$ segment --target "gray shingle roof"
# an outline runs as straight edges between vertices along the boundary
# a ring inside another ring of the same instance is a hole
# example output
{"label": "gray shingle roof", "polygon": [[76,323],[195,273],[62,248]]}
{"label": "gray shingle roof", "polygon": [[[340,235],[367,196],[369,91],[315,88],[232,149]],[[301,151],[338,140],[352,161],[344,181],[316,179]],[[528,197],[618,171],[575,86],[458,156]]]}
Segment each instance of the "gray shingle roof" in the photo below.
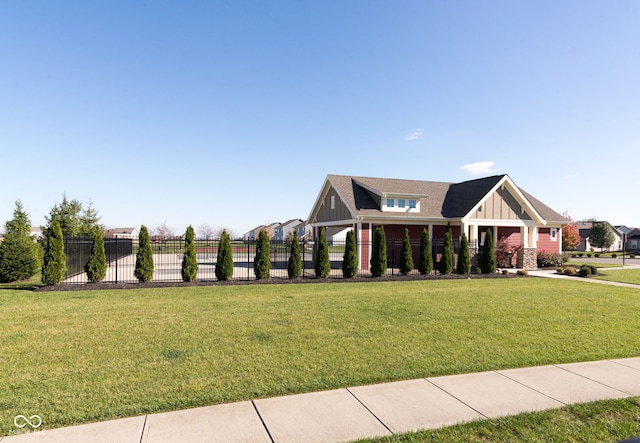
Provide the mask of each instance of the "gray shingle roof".
{"label": "gray shingle roof", "polygon": [[[344,202],[356,216],[391,216],[400,215],[404,217],[429,218],[461,218],[467,215],[506,175],[499,175],[457,183],[411,180],[335,175],[328,175],[328,180],[339,194]],[[416,195],[420,202],[420,212],[396,214],[392,213],[383,213],[380,209],[379,200],[381,196],[387,194],[394,195]],[[547,221],[558,222],[565,221],[562,216],[523,190],[518,189],[540,215]]]}

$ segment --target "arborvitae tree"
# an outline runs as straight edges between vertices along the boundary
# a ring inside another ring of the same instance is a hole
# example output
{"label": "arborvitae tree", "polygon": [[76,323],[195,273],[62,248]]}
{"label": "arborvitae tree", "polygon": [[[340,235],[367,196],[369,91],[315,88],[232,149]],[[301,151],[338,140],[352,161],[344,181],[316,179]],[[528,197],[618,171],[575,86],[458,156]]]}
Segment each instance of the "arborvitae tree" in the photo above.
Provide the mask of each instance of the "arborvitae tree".
{"label": "arborvitae tree", "polygon": [[30,235],[30,221],[24,209],[20,200],[15,202],[16,208],[15,208],[12,220],[6,222],[5,226],[4,239],[0,244],[0,282],[9,282],[28,279],[35,275],[40,265],[40,247]]}
{"label": "arborvitae tree", "polygon": [[373,277],[379,277],[385,274],[387,269],[387,256],[386,237],[384,227],[380,226],[376,230],[374,234],[372,248],[372,256],[370,260],[370,271]]}
{"label": "arborvitae tree", "polygon": [[329,256],[325,227],[320,227],[319,234],[318,243],[316,252],[315,269],[315,274],[317,278],[327,278],[329,275],[331,270]]}
{"label": "arborvitae tree", "polygon": [[344,278],[351,278],[357,275],[358,271],[358,262],[357,247],[354,230],[348,230],[346,238],[346,242],[342,265],[342,270]]}
{"label": "arborvitae tree", "polygon": [[104,241],[102,232],[94,229],[93,238],[93,242],[90,257],[88,261],[85,265],[85,270],[88,280],[93,283],[100,282],[106,277],[107,268],[107,264]]}
{"label": "arborvitae tree", "polygon": [[454,250],[453,245],[452,232],[450,225],[448,225],[446,233],[445,233],[443,249],[441,259],[439,265],[439,272],[444,275],[450,274],[454,270],[455,261]]}
{"label": "arborvitae tree", "polygon": [[134,272],[134,276],[141,282],[146,282],[151,281],[153,277],[154,267],[153,256],[149,232],[146,226],[142,225],[140,229],[139,238],[139,243]]}
{"label": "arborvitae tree", "polygon": [[66,262],[66,256],[64,250],[64,241],[61,227],[57,220],[53,220],[51,226],[46,234],[42,272],[42,282],[46,285],[54,285],[61,282],[65,275],[67,269]]}
{"label": "arborvitae tree", "polygon": [[270,240],[267,231],[263,229],[259,232],[256,248],[256,252],[254,260],[254,273],[257,280],[270,278],[271,265],[270,256]]}
{"label": "arborvitae tree", "polygon": [[427,229],[423,229],[421,236],[420,243],[420,254],[418,268],[419,272],[423,275],[427,275],[433,271],[433,261],[431,247],[431,243],[429,238],[429,234]]}
{"label": "arborvitae tree", "polygon": [[412,250],[409,233],[408,229],[405,229],[405,233],[402,245],[400,250],[399,265],[400,275],[407,275],[414,269],[414,264],[412,254]]}
{"label": "arborvitae tree", "polygon": [[[185,251],[184,251],[181,269],[181,275],[184,282],[192,282],[197,278],[198,266],[195,244],[195,232],[192,226],[190,224],[185,232]],[[216,273],[217,275],[217,268]]]}
{"label": "arborvitae tree", "polygon": [[496,272],[496,260],[494,252],[494,248],[492,228],[488,228],[486,232],[485,239],[481,256],[480,265],[481,272],[484,274],[490,274]]}
{"label": "arborvitae tree", "polygon": [[287,268],[288,270],[288,275],[290,279],[295,279],[301,276],[302,270],[302,262],[301,253],[298,235],[294,229],[292,240],[291,239],[290,255]]}
{"label": "arborvitae tree", "polygon": [[215,273],[217,279],[223,281],[229,280],[233,278],[234,269],[233,254],[230,236],[228,232],[224,229],[220,237],[220,241],[218,250]]}
{"label": "arborvitae tree", "polygon": [[471,270],[471,263],[469,249],[468,245],[468,241],[465,233],[463,232],[461,237],[459,253],[458,252],[457,272],[460,274],[469,274]]}

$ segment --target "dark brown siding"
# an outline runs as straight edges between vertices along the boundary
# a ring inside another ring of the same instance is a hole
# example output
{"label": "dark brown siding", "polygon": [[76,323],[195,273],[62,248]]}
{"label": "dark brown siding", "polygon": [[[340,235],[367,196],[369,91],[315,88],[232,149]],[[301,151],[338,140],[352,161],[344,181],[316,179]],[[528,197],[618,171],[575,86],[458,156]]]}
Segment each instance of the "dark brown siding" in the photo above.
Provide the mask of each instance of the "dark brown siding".
{"label": "dark brown siding", "polygon": [[[333,187],[330,187],[323,199],[319,210],[316,217],[312,222],[330,222],[335,221],[350,220],[353,218],[345,204],[343,203],[338,194]],[[334,209],[332,209],[331,200],[333,196],[335,203]]]}

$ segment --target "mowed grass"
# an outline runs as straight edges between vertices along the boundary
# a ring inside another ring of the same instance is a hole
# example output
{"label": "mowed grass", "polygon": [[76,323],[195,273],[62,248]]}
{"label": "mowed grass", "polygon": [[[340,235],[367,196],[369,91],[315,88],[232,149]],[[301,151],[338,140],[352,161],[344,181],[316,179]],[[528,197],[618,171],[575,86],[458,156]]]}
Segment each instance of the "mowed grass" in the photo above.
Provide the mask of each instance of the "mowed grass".
{"label": "mowed grass", "polygon": [[592,277],[601,280],[613,281],[640,285],[640,269],[622,269],[620,270],[602,270],[599,272],[603,275],[599,275],[596,277]]}
{"label": "mowed grass", "polygon": [[547,279],[502,279],[224,286],[70,292],[32,292],[21,290],[0,290],[0,375],[0,433],[5,435],[14,430],[13,419],[16,415],[41,415],[45,428],[226,402],[405,379],[535,365],[638,356],[640,352],[640,315],[640,294],[638,290]]}
{"label": "mowed grass", "polygon": [[400,434],[385,438],[359,440],[360,443],[368,442],[383,443],[511,443],[564,443],[569,442],[598,443],[619,441],[640,435],[640,397],[601,401],[567,406],[563,408],[531,413],[525,413],[513,416],[487,420],[480,420],[439,429]]}

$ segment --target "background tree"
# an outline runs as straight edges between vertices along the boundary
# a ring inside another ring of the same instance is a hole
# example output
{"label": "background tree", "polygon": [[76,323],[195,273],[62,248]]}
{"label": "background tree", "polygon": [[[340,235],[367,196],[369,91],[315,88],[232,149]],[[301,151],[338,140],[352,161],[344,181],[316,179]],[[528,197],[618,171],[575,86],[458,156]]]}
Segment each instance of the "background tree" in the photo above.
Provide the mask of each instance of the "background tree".
{"label": "background tree", "polygon": [[227,233],[230,239],[237,238],[234,232],[231,228],[219,227],[218,227],[213,230],[213,234],[214,238],[221,238],[224,231]]}
{"label": "background tree", "polygon": [[383,227],[381,226],[376,229],[374,234],[372,248],[372,256],[370,260],[370,271],[373,277],[379,277],[385,274],[387,269],[387,256],[386,235]]}
{"label": "background tree", "polygon": [[490,274],[496,272],[496,260],[494,252],[494,248],[492,228],[488,228],[486,232],[485,239],[481,256],[480,265],[481,272],[484,274]]}
{"label": "background tree", "polygon": [[608,248],[614,244],[615,238],[613,231],[607,223],[596,223],[592,225],[588,238],[590,244],[593,246],[601,249]]}
{"label": "background tree", "polygon": [[101,217],[98,215],[98,211],[93,206],[93,204],[90,200],[86,208],[83,208],[78,221],[78,236],[89,236],[93,237],[97,233],[104,236],[105,227],[100,222]]}
{"label": "background tree", "polygon": [[210,225],[206,224],[201,224],[198,229],[198,233],[199,237],[208,241],[214,238],[214,230]]}
{"label": "background tree", "polygon": [[[78,236],[80,231],[80,218],[83,209],[80,201],[76,199],[69,200],[66,195],[66,193],[63,193],[63,198],[61,203],[54,205],[50,211],[49,216],[45,216],[46,226],[46,231],[51,231],[53,221],[57,221],[61,229],[63,238],[66,236]],[[45,236],[47,235],[45,231]]]}
{"label": "background tree", "polygon": [[215,273],[217,280],[225,281],[233,278],[234,269],[233,254],[230,238],[230,236],[225,229],[221,234],[216,263]]}
{"label": "background tree", "polygon": [[58,221],[54,219],[51,224],[51,226],[45,236],[45,242],[42,271],[42,282],[46,285],[54,285],[60,283],[64,278],[67,269],[66,262],[66,256],[64,250],[64,242],[62,230]]}
{"label": "background tree", "polygon": [[405,227],[405,233],[402,245],[401,245],[399,261],[399,270],[401,275],[407,275],[414,269],[414,264],[412,254],[412,249],[410,241],[409,231]]}
{"label": "background tree", "polygon": [[463,232],[461,236],[460,247],[458,254],[458,259],[456,271],[460,274],[469,274],[471,271],[471,263],[469,249],[468,245],[468,241],[465,233]]}
{"label": "background tree", "polygon": [[17,200],[15,204],[13,219],[6,222],[4,230],[4,239],[0,244],[0,282],[10,282],[28,279],[35,275],[40,265],[40,247],[30,235],[30,229],[31,223],[27,214],[24,210],[21,201]]}
{"label": "background tree", "polygon": [[578,228],[576,223],[570,223],[562,227],[562,246],[563,250],[568,251],[575,250],[580,243],[581,239]]}
{"label": "background tree", "polygon": [[326,231],[325,227],[320,227],[319,234],[318,243],[316,253],[315,268],[315,274],[317,278],[327,278],[330,274],[330,264],[328,248],[326,236]]}
{"label": "background tree", "polygon": [[288,275],[290,279],[296,279],[301,275],[302,271],[302,264],[301,253],[298,235],[294,229],[292,240],[291,238],[290,256],[288,260]]}
{"label": "background tree", "polygon": [[153,277],[154,267],[153,256],[149,232],[146,226],[142,225],[140,229],[138,251],[136,255],[136,260],[134,272],[134,276],[141,282],[146,282],[151,281]]}
{"label": "background tree", "polygon": [[343,257],[342,267],[343,277],[346,278],[351,278],[357,275],[358,271],[359,261],[358,263],[357,247],[354,229],[347,231],[346,239],[345,250]]}
{"label": "background tree", "polygon": [[[198,266],[195,244],[195,232],[192,226],[190,224],[185,232],[185,248],[181,268],[181,275],[184,282],[192,282],[197,278]],[[217,268],[216,273],[217,275]]]}
{"label": "background tree", "polygon": [[100,282],[106,277],[107,268],[107,264],[104,241],[103,232],[94,229],[93,236],[93,240],[90,257],[88,261],[85,265],[85,270],[88,280],[93,283]]}
{"label": "background tree", "polygon": [[168,225],[166,220],[159,225],[154,228],[153,233],[154,236],[161,240],[165,240],[173,238],[176,235],[174,229]]}
{"label": "background tree", "polygon": [[421,236],[420,243],[420,251],[418,267],[420,274],[425,275],[430,274],[433,270],[433,261],[431,247],[431,242],[429,238],[429,233],[427,229],[423,229]]}
{"label": "background tree", "polygon": [[270,277],[271,266],[270,255],[270,240],[267,231],[263,229],[259,233],[256,245],[256,254],[254,260],[254,273],[257,279],[269,279]]}
{"label": "background tree", "polygon": [[442,254],[438,269],[441,274],[446,275],[452,273],[455,263],[455,258],[452,235],[452,230],[450,225],[448,225],[447,230],[445,234]]}

